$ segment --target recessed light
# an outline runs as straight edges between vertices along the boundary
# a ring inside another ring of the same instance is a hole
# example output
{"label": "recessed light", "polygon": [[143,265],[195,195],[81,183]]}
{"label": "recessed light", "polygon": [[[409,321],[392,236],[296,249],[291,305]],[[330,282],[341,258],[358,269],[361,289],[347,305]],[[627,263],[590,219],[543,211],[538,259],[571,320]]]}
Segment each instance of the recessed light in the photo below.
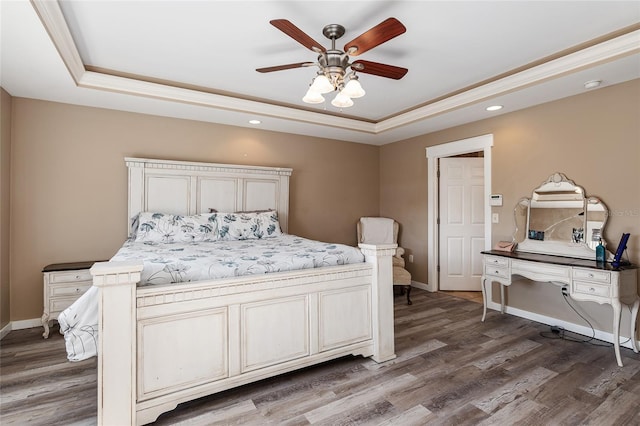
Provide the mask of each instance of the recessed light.
{"label": "recessed light", "polygon": [[586,89],[590,89],[595,88],[600,86],[602,82],[602,80],[592,80],[584,83],[585,90]]}
{"label": "recessed light", "polygon": [[501,105],[493,105],[486,108],[487,111],[496,111],[501,109],[504,107]]}
{"label": "recessed light", "polygon": [[256,119],[251,119],[253,120],[249,120],[249,123],[253,125],[256,125],[261,124],[261,121]]}

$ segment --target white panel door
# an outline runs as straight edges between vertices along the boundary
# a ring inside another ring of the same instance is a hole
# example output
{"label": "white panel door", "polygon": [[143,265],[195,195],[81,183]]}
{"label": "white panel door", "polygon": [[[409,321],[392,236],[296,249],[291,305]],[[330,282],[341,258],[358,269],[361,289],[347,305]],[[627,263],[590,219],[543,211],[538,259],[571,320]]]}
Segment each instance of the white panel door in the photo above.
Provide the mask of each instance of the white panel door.
{"label": "white panel door", "polygon": [[482,257],[481,252],[484,248],[484,163],[483,158],[474,157],[464,158],[440,158],[439,209],[440,224],[439,229],[439,262],[440,268],[439,281],[441,290],[472,291],[481,291],[480,280],[482,273]]}

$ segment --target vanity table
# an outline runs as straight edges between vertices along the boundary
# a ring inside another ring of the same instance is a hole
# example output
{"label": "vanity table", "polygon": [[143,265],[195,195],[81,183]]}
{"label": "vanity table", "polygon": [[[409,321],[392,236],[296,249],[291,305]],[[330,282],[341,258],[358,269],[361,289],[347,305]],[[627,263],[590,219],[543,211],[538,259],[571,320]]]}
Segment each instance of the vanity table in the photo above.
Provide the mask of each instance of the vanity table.
{"label": "vanity table", "polygon": [[635,328],[640,300],[637,293],[637,267],[631,265],[615,269],[608,263],[599,265],[593,260],[589,260],[558,256],[520,252],[505,252],[494,250],[482,252],[484,259],[482,285],[484,307],[482,321],[485,321],[487,304],[485,284],[493,281],[501,283],[501,312],[504,313],[504,287],[512,284],[512,276],[516,275],[540,282],[545,282],[561,286],[567,286],[568,295],[574,300],[587,301],[611,305],[613,309],[613,327],[615,355],[618,365],[622,367],[619,344],[620,323],[623,303],[631,308],[630,332],[632,348],[637,354],[638,350]]}
{"label": "vanity table", "polygon": [[[629,306],[631,312],[630,337],[632,348],[637,354],[639,349],[635,330],[640,301],[637,290],[637,266],[630,265],[613,268],[609,262],[595,262],[595,247],[602,238],[607,216],[605,205],[597,197],[584,197],[584,190],[560,173],[556,173],[535,190],[531,198],[524,198],[519,201],[514,212],[516,227],[514,241],[518,243],[516,251],[510,252],[495,250],[483,251],[483,263],[482,288],[484,305],[482,321],[486,318],[487,296],[486,283],[497,282],[501,284],[501,313],[505,312],[504,297],[504,287],[512,284],[514,275],[540,282],[550,283],[564,288],[567,295],[573,299],[611,305],[613,309],[613,342],[617,365],[622,366],[619,343],[620,325],[623,305]],[[611,260],[612,254],[607,252],[607,260]]]}

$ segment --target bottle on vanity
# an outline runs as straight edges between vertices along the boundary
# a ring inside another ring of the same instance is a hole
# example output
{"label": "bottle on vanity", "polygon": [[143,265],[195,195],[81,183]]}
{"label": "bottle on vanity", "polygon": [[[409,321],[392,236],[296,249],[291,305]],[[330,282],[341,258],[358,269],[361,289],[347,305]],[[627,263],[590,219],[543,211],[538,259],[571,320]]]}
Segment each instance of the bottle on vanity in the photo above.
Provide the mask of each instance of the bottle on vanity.
{"label": "bottle on vanity", "polygon": [[600,238],[598,245],[597,247],[596,245],[596,261],[599,263],[604,263],[606,258],[605,252],[606,253],[604,245],[603,246],[602,241]]}

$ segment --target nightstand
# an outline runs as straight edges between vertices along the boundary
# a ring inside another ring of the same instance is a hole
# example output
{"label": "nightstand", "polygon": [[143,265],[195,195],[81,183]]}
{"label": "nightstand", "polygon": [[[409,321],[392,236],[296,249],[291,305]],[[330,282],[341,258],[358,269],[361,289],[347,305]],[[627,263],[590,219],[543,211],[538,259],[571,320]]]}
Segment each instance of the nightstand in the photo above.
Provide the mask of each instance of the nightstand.
{"label": "nightstand", "polygon": [[55,320],[60,312],[67,308],[91,287],[92,283],[92,277],[89,270],[96,261],[65,263],[47,265],[43,270],[44,286],[43,290],[44,298],[44,310],[41,321],[44,328],[43,337],[46,339],[49,335],[49,321]]}

